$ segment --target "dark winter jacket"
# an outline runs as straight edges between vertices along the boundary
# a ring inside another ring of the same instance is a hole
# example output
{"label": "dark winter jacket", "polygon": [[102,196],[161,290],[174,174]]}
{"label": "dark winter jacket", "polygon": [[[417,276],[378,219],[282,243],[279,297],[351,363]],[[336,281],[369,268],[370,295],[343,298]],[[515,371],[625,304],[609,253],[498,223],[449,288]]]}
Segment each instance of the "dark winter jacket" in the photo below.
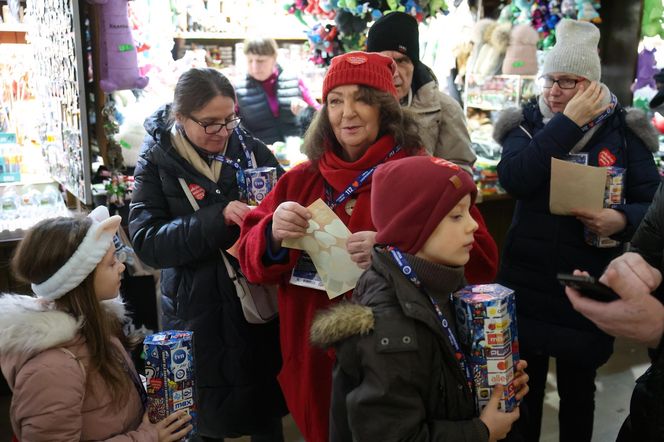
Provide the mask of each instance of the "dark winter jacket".
{"label": "dark winter jacket", "polygon": [[[330,442],[373,441],[474,441],[488,441],[488,430],[476,415],[473,393],[467,387],[465,376],[454,356],[453,350],[429,299],[403,276],[384,249],[378,247],[373,251],[372,266],[361,276],[353,296],[353,303],[343,303],[318,316],[312,327],[311,342],[322,347],[335,346],[337,359],[334,370],[330,426]],[[449,309],[449,294],[463,285],[463,268],[436,266],[440,276],[434,296],[446,301],[439,301],[444,311]],[[421,260],[412,259],[411,264],[417,273]]]}
{"label": "dark winter jacket", "polygon": [[297,122],[297,118],[291,111],[290,105],[292,98],[302,98],[297,77],[283,73],[282,69],[278,67],[278,74],[276,90],[279,107],[279,116],[275,118],[269,107],[267,96],[260,82],[249,75],[242,81],[236,84],[236,94],[238,101],[239,115],[242,119],[242,125],[256,137],[268,145],[278,141],[285,141],[285,137],[301,135]]}
{"label": "dark winter jacket", "polygon": [[[631,241],[631,250],[638,253],[643,256],[648,263],[654,267],[664,271],[664,186],[660,185],[651,205],[642,222]],[[659,298],[664,301],[664,297]]]}
{"label": "dark winter jacket", "polygon": [[[497,122],[494,138],[502,144],[503,151],[498,170],[500,182],[510,195],[518,200],[505,244],[498,281],[516,291],[521,345],[528,350],[538,349],[550,355],[583,356],[584,363],[596,366],[607,360],[612,350],[612,339],[600,331],[588,320],[573,309],[556,277],[559,272],[570,273],[575,269],[583,269],[598,277],[610,260],[620,252],[620,248],[597,248],[584,243],[583,224],[574,217],[554,215],[549,212],[550,172],[551,158],[562,159],[583,136],[581,129],[562,113],[556,114],[545,126],[539,106],[533,101],[520,110],[506,111]],[[588,165],[597,166],[600,152],[615,157],[614,166],[626,168],[625,191],[626,203],[617,207],[627,217],[627,228],[614,237],[628,242],[643,217],[652,199],[660,180],[650,149],[656,149],[656,139],[652,135],[644,114],[625,110],[617,105],[616,111],[600,126],[580,152],[588,153]]]}
{"label": "dark winter jacket", "polygon": [[[144,125],[148,133],[135,169],[135,188],[130,208],[129,223],[130,236],[135,250],[140,258],[153,267],[161,269],[161,285],[164,328],[194,330],[196,374],[200,413],[199,428],[202,435],[215,438],[230,437],[257,432],[270,419],[281,417],[287,412],[276,378],[281,366],[278,331],[279,327],[276,320],[264,325],[250,325],[245,321],[238,298],[219,252],[230,248],[239,237],[239,226],[227,226],[224,221],[223,210],[229,202],[239,198],[234,168],[224,166],[218,183],[212,182],[181,157],[172,145],[167,121],[168,107],[163,107],[146,120]],[[276,160],[263,143],[245,133],[246,146],[254,152],[258,166],[276,166],[283,173]],[[183,177],[188,185],[197,185],[204,189],[199,211],[194,212],[177,179]],[[227,156],[238,161],[246,168],[246,159],[237,136],[233,133],[227,147]]]}
{"label": "dark winter jacket", "polygon": [[[660,342],[658,348],[652,351],[653,364],[637,381],[631,400],[630,409],[630,415],[621,428],[617,442],[634,442],[646,440],[656,442],[664,441],[664,386],[664,336]],[[664,186],[660,185],[653,201],[634,236],[631,243],[631,250],[640,254],[654,267],[664,273]],[[664,303],[664,284],[661,284],[655,294]]]}

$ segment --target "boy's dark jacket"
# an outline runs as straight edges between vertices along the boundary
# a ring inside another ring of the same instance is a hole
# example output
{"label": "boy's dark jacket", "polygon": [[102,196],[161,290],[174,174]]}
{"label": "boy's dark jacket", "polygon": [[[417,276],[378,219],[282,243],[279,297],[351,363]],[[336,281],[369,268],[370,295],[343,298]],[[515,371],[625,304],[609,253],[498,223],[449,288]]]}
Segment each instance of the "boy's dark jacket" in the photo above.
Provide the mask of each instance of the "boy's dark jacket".
{"label": "boy's dark jacket", "polygon": [[[549,212],[550,172],[551,157],[563,158],[583,136],[581,129],[563,114],[557,114],[545,125],[537,103],[532,101],[521,109],[509,109],[502,113],[494,129],[494,138],[502,144],[503,151],[498,171],[500,181],[507,192],[518,200],[511,225],[505,243],[497,281],[516,291],[521,344],[527,347],[542,346],[544,342],[552,342],[553,347],[560,344],[566,348],[550,348],[551,354],[561,352],[582,354],[586,363],[594,365],[603,363],[612,352],[612,339],[600,331],[588,320],[573,309],[556,278],[558,272],[570,273],[575,269],[583,269],[598,277],[610,260],[620,252],[619,248],[597,248],[584,243],[583,224],[574,217],[554,215]],[[626,168],[626,203],[616,208],[625,214],[628,223],[626,229],[617,238],[628,242],[644,216],[660,181],[651,151],[657,149],[657,138],[643,113],[633,109],[626,111],[618,105],[614,113],[606,119],[581,151],[588,154],[588,165],[597,166],[600,152],[607,151],[616,159],[614,166]],[[530,346],[522,339],[531,339]]]}
{"label": "boy's dark jacket", "polygon": [[[330,442],[353,441],[488,441],[488,429],[476,416],[473,396],[466,386],[465,376],[454,358],[452,349],[429,300],[409,281],[404,277],[389,255],[376,248],[373,253],[373,266],[362,275],[355,290],[352,303],[343,303],[318,316],[312,326],[311,339],[313,344],[323,347],[335,346],[337,358],[334,370],[330,425]],[[444,289],[439,292],[450,294],[464,285],[463,268],[439,267],[445,270]]]}

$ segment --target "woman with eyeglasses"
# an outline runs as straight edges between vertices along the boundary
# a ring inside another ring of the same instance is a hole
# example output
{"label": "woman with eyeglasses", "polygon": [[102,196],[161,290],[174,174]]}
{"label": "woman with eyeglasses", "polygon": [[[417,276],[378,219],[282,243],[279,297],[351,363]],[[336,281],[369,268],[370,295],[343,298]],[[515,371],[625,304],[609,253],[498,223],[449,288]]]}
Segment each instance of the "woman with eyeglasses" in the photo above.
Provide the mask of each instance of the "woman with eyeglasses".
{"label": "woman with eyeglasses", "polygon": [[[281,366],[278,320],[255,326],[245,320],[239,300],[221,255],[238,240],[241,223],[251,208],[239,200],[240,190],[236,176],[237,170],[263,166],[277,167],[279,177],[283,172],[276,159],[263,143],[241,129],[236,112],[235,91],[228,79],[216,70],[207,68],[187,70],[177,81],[173,103],[159,109],[143,123],[148,133],[135,170],[135,184],[129,217],[130,235],[136,254],[150,266],[161,269],[162,319],[164,329],[194,330],[196,384],[199,415],[198,431],[202,441],[219,441],[250,434],[253,441],[283,441],[281,419],[287,412],[276,377]],[[193,198],[200,208],[195,212],[188,198]],[[238,262],[227,253],[227,257],[234,266]],[[257,164],[250,160],[252,151]]]}
{"label": "woman with eyeglasses", "polygon": [[[574,269],[582,269],[599,278],[609,261],[622,252],[621,244],[629,240],[646,212],[660,181],[651,151],[658,150],[657,138],[643,113],[622,108],[614,95],[600,80],[601,68],[597,50],[599,31],[593,24],[565,19],[557,26],[557,43],[544,60],[542,83],[543,91],[537,100],[502,113],[495,127],[494,138],[504,147],[498,171],[501,185],[518,201],[503,252],[498,281],[516,291],[521,356],[529,362],[530,392],[524,400],[529,416],[524,422],[525,440],[533,442],[539,441],[544,393],[550,357],[555,358],[558,393],[560,397],[559,426],[560,442],[590,441],[592,436],[596,369],[607,361],[612,352],[613,339],[573,309],[556,277],[557,273],[572,273]],[[573,216],[553,215],[549,209],[549,201],[552,158],[584,163],[591,166],[624,168],[624,200],[602,210],[575,209]],[[583,236],[589,233],[615,241],[610,247],[593,245]]]}

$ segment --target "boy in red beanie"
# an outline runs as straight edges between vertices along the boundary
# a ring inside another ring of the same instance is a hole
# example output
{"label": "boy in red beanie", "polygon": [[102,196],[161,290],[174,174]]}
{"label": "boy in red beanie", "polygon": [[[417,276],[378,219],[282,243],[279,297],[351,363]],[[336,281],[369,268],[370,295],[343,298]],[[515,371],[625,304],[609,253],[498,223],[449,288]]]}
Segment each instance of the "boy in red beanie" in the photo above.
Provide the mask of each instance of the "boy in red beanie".
{"label": "boy in red beanie", "polygon": [[[494,441],[505,437],[519,416],[519,409],[506,414],[498,409],[502,387],[496,387],[488,405],[477,417],[471,372],[456,336],[455,322],[449,295],[465,285],[464,268],[474,241],[473,235],[478,225],[468,212],[478,192],[472,178],[456,164],[434,157],[410,157],[379,166],[374,175],[371,198],[372,216],[377,232],[371,267],[363,274],[355,290],[352,303],[343,303],[318,316],[312,325],[311,342],[322,347],[335,346],[337,358],[334,373],[330,425],[330,441],[396,441],[407,440],[430,441]],[[519,401],[527,392],[526,362],[520,361],[514,381]]]}

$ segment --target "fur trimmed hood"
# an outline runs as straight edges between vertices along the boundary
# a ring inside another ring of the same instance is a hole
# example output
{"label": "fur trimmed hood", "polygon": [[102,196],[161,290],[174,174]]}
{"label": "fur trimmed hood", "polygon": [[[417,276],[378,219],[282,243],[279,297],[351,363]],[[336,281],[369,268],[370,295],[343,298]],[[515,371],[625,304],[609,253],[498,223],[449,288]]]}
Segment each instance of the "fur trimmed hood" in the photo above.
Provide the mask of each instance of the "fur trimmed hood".
{"label": "fur trimmed hood", "polygon": [[[646,147],[652,152],[657,152],[659,148],[658,133],[649,120],[645,112],[636,108],[630,107],[625,109],[626,113],[625,120],[626,124],[635,135],[642,140]],[[524,120],[523,109],[515,107],[505,108],[500,114],[494,126],[493,135],[493,139],[500,144],[509,131],[519,126]]]}
{"label": "fur trimmed hood", "polygon": [[[73,340],[76,336],[83,320],[77,320],[67,313],[54,309],[53,304],[31,296],[12,294],[5,294],[0,297],[0,348],[0,354],[20,353],[27,359],[47,349],[59,346]],[[120,297],[102,302],[103,307],[109,312],[122,319],[126,318],[126,313],[124,305]]]}
{"label": "fur trimmed hood", "polygon": [[343,302],[330,309],[317,314],[312,324],[310,335],[310,341],[314,346],[326,348],[340,341],[355,335],[366,335],[374,329],[374,317],[372,308],[349,302]]}

